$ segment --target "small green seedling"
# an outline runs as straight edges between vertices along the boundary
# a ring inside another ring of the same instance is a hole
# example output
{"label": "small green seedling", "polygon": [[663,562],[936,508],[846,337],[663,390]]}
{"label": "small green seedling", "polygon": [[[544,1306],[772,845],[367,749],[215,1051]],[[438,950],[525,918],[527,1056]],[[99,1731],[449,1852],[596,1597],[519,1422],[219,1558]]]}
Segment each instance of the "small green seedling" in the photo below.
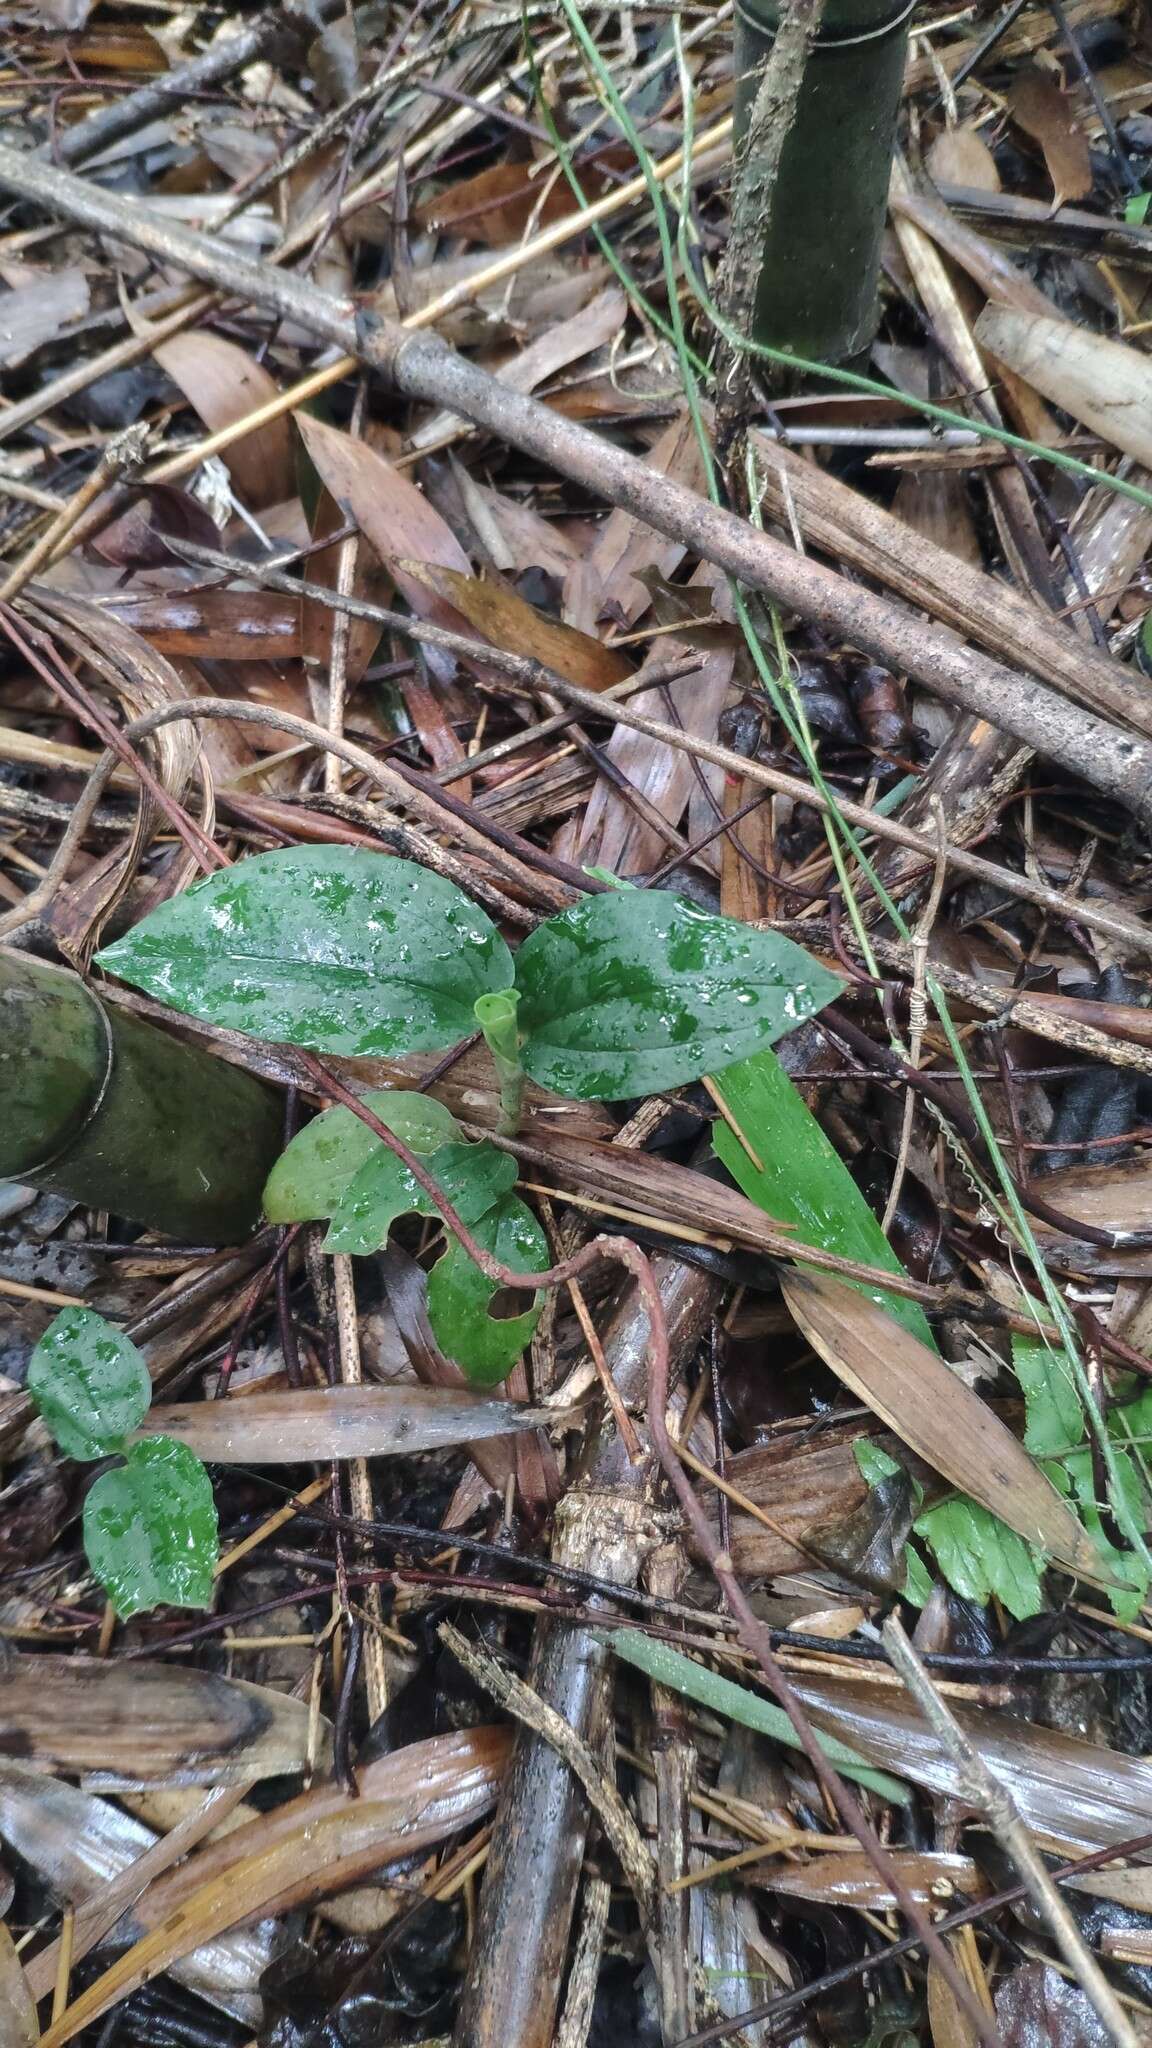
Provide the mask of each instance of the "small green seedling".
{"label": "small green seedling", "polygon": [[122,1618],[162,1604],[201,1608],[210,1604],[218,1552],[217,1517],[208,1473],[189,1448],[162,1434],[128,1442],[147,1414],[153,1390],[145,1361],[133,1343],[97,1313],[73,1306],[58,1314],[34,1349],[27,1374],[27,1388],[60,1451],[81,1463],[119,1456],[124,1461],[98,1477],[86,1496],[83,1515],[84,1543],[90,1566]]}
{"label": "small green seedling", "polygon": [[[98,955],[101,966],[179,1010],[223,1027],[333,1055],[381,1057],[447,1051],[479,1030],[493,1058],[507,1131],[516,1128],[526,1079],[578,1100],[619,1100],[682,1086],[770,1045],[823,1007],[839,991],[839,981],[790,940],[710,914],[668,893],[619,890],[592,896],[539,925],[513,956],[493,922],[450,882],[408,862],[342,846],[321,845],[260,854],[202,880]],[[350,1111],[327,1112],[295,1139],[268,1180],[265,1209],[274,1222],[329,1217],[328,1249],[363,1254],[379,1249],[397,1215],[436,1213],[425,1192]],[[468,1144],[446,1111],[424,1099],[385,1091],[367,1099],[378,1116],[419,1155],[483,1247],[514,1270],[530,1272],[549,1264],[546,1241],[530,1212],[513,1193],[514,1164],[491,1144]],[[436,1338],[476,1382],[490,1384],[506,1376],[531,1335],[541,1304],[507,1321],[488,1313],[496,1289],[452,1237],[429,1279],[428,1311]]]}

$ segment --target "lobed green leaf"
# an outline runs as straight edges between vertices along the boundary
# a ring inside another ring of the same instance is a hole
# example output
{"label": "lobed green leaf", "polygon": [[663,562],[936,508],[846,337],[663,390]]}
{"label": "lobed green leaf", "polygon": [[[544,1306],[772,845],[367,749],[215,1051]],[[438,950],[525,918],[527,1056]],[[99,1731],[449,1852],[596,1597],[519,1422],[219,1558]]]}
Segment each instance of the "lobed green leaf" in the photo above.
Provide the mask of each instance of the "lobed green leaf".
{"label": "lobed green leaf", "polygon": [[924,1512],[914,1524],[915,1532],[928,1543],[946,1580],[961,1596],[983,1605],[993,1593],[1016,1620],[1025,1620],[1040,1612],[1044,1604],[1040,1567],[1035,1553],[1023,1539],[978,1503],[958,1495]]}
{"label": "lobed green leaf", "polygon": [[[320,1114],[291,1140],[271,1171],[264,1192],[264,1210],[270,1222],[287,1223],[331,1217],[367,1159],[381,1153],[394,1158],[365,1122],[347,1107],[338,1106]],[[408,1091],[374,1090],[364,1094],[365,1106],[415,1153],[426,1156],[463,1135],[449,1111],[431,1097]]]}
{"label": "lobed green leaf", "polygon": [[[379,1142],[346,1189],[333,1213],[323,1249],[357,1255],[368,1255],[384,1246],[393,1222],[403,1214],[418,1214],[437,1219],[440,1210],[400,1160]],[[465,1224],[471,1226],[517,1181],[515,1161],[484,1141],[443,1145],[428,1157],[427,1168],[446,1198]]]}
{"label": "lobed green leaf", "polygon": [[[446,1251],[433,1267],[428,1279],[427,1306],[432,1330],[443,1350],[460,1364],[473,1385],[494,1386],[509,1374],[532,1337],[544,1303],[538,1292],[526,1312],[508,1317],[492,1317],[489,1308],[498,1291],[454,1236],[449,1234]],[[470,1225],[479,1244],[503,1264],[522,1273],[542,1270],[551,1263],[548,1243],[536,1218],[519,1198],[508,1193]]]}

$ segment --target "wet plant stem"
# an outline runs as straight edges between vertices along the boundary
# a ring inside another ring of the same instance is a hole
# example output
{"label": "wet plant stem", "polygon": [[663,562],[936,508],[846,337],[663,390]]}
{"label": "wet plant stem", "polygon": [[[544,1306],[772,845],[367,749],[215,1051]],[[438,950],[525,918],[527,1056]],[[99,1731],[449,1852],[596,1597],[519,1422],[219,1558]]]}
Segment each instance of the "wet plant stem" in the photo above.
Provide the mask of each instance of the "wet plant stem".
{"label": "wet plant stem", "polygon": [[499,1087],[501,1110],[500,1132],[506,1136],[515,1136],[520,1128],[526,1075],[521,1058],[519,1033],[517,1023],[518,991],[509,990],[479,997],[474,1005],[476,1019],[496,1070]]}

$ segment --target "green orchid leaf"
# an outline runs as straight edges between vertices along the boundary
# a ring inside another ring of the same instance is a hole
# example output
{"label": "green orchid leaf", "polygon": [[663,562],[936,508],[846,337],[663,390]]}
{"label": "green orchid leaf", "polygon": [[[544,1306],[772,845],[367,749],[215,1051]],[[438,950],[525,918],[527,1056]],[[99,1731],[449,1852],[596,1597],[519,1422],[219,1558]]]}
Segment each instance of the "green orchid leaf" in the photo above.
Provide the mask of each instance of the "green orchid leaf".
{"label": "green orchid leaf", "polygon": [[[383,1247],[393,1223],[400,1215],[417,1214],[435,1218],[440,1214],[433,1201],[395,1154],[377,1141],[333,1210],[324,1250],[365,1256]],[[516,1183],[516,1161],[487,1142],[444,1144],[426,1158],[427,1169],[465,1225],[471,1226]]]}
{"label": "green orchid leaf", "polygon": [[[801,1745],[785,1710],[669,1645],[632,1628],[622,1628],[600,1637],[615,1655],[647,1674],[652,1680],[702,1704],[712,1712],[796,1749]],[[869,1765],[859,1753],[830,1734],[815,1730],[817,1744],[838,1771],[895,1804],[911,1805],[908,1788],[898,1779]]]}
{"label": "green orchid leaf", "polygon": [[[744,1194],[771,1217],[796,1228],[801,1240],[838,1255],[903,1275],[904,1268],[883,1233],[880,1222],[774,1053],[767,1049],[712,1076],[713,1084],[755,1159],[723,1120],[714,1123],[712,1148]],[[922,1308],[912,1300],[878,1289],[869,1291],[892,1318],[935,1351],[936,1342]]]}
{"label": "green orchid leaf", "polygon": [[83,1308],[68,1307],[55,1318],[36,1345],[28,1367],[27,1388],[55,1442],[65,1455],[87,1463],[108,1455],[146,1417],[153,1393],[147,1366],[135,1344],[97,1313]]}
{"label": "green orchid leaf", "polygon": [[619,1099],[674,1088],[749,1055],[787,1033],[837,995],[842,984],[801,949],[782,937],[718,917],[662,892],[615,891],[587,899],[539,926],[523,943],[515,961],[524,1066],[534,1082],[577,1099]]}
{"label": "green orchid leaf", "polygon": [[[274,1166],[265,1187],[264,1206],[268,1220],[279,1224],[331,1217],[365,1161],[388,1148],[354,1112],[341,1105],[322,1113],[294,1137]],[[459,1126],[448,1110],[433,1098],[409,1091],[377,1090],[364,1094],[365,1106],[415,1153],[424,1156],[463,1136]]]}
{"label": "green orchid leaf", "polygon": [[981,1504],[959,1495],[924,1512],[913,1525],[916,1533],[930,1546],[945,1579],[962,1596],[982,1605],[993,1593],[1017,1621],[1027,1619],[1042,1611],[1044,1604],[1040,1570],[1034,1550]]}
{"label": "green orchid leaf", "polygon": [[[499,1288],[484,1275],[457,1239],[449,1235],[447,1249],[428,1275],[427,1306],[431,1327],[441,1348],[460,1365],[473,1385],[490,1386],[506,1378],[533,1336],[543,1304],[543,1296],[537,1292],[528,1311],[511,1317],[493,1317],[488,1309]],[[532,1272],[547,1268],[552,1262],[547,1240],[534,1215],[518,1197],[505,1195],[470,1226],[481,1248],[515,1271]]]}
{"label": "green orchid leaf", "polygon": [[85,1547],[92,1568],[122,1619],[163,1604],[204,1609],[211,1603],[218,1550],[218,1527],[211,1483],[203,1464],[188,1447],[161,1435],[132,1444],[124,1464],[100,1475],[86,1498],[83,1520]]}
{"label": "green orchid leaf", "polygon": [[473,1006],[478,995],[506,987],[512,979],[511,955],[493,923],[452,884],[413,863],[346,846],[313,845],[257,855],[206,878],[170,901],[97,956],[100,966],[180,1011],[266,1040],[294,1043],[330,1053],[378,1056],[447,1048],[474,1030]]}

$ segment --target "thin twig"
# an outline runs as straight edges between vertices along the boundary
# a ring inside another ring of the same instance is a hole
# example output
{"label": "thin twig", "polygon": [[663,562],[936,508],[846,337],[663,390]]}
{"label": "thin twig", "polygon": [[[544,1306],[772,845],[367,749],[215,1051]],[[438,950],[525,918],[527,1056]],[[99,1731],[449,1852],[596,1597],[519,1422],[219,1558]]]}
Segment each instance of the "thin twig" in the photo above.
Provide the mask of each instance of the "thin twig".
{"label": "thin twig", "polygon": [[568,1723],[521,1679],[504,1667],[488,1650],[469,1640],[450,1623],[442,1623],[437,1635],[471,1677],[507,1710],[550,1744],[578,1778],[630,1885],[645,1921],[652,1920],[656,1897],[656,1871],[653,1859],[616,1787],[606,1777],[585,1744]]}
{"label": "thin twig", "polygon": [[1044,1865],[1008,1786],[991,1771],[940,1695],[895,1615],[884,1623],[882,1633],[886,1649],[956,1769],[960,1798],[978,1811],[1020,1875],[1029,1898],[1050,1929],[1062,1956],[1087,1996],[1113,2042],[1121,2048],[1138,2048],[1138,2037],[1102,1970],[1086,1945],[1075,1920]]}

